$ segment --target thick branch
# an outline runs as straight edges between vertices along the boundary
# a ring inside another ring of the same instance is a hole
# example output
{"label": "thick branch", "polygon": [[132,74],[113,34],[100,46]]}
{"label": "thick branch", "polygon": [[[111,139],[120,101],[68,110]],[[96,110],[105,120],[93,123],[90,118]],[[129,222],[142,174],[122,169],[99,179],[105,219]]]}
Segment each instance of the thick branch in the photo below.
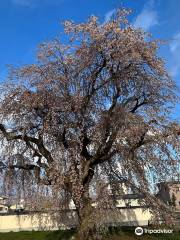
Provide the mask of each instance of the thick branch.
{"label": "thick branch", "polygon": [[133,113],[135,113],[137,109],[138,109],[142,106],[148,103],[148,101],[146,100],[141,101],[143,102],[139,102],[138,98],[134,99],[136,100],[136,104],[135,105],[130,112]]}
{"label": "thick branch", "polygon": [[87,135],[86,130],[84,130],[83,133],[82,139],[83,137],[82,142],[82,147],[81,156],[85,157],[86,160],[90,160],[92,157],[91,153],[90,155],[87,149],[88,144],[91,142]]}
{"label": "thick branch", "polygon": [[53,159],[50,153],[44,145],[43,142],[42,138],[37,138],[25,135],[19,135],[21,134],[16,135],[15,133],[7,132],[3,124],[0,124],[0,129],[7,141],[20,140],[24,141],[28,146],[29,141],[30,142],[33,143],[37,146],[39,151],[48,161],[48,163],[52,163],[53,161]]}
{"label": "thick branch", "polygon": [[26,170],[28,171],[33,170],[38,170],[36,169],[40,170],[39,166],[32,164],[25,164],[23,165],[17,164],[13,165],[6,166],[6,168],[16,169],[14,168]]}

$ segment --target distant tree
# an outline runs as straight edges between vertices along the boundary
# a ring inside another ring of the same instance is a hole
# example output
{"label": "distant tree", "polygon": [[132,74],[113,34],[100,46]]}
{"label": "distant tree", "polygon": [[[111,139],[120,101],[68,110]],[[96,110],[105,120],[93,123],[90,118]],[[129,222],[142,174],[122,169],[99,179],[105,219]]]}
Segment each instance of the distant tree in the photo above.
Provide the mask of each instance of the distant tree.
{"label": "distant tree", "polygon": [[[175,82],[171,79],[164,67],[164,62],[157,54],[161,42],[154,39],[148,34],[129,25],[127,18],[129,11],[123,9],[118,11],[113,20],[101,25],[95,16],[89,18],[87,22],[80,24],[76,24],[71,21],[64,21],[65,33],[69,38],[69,44],[64,45],[57,39],[40,45],[38,53],[38,63],[12,68],[9,75],[9,79],[1,88],[0,116],[1,148],[1,166],[5,189],[10,187],[15,189],[26,198],[34,199],[40,206],[42,195],[51,196],[59,205],[65,196],[74,201],[79,221],[79,233],[84,240],[92,238],[99,239],[94,230],[104,224],[103,217],[106,212],[108,201],[103,200],[108,194],[98,189],[97,180],[126,180],[126,183],[138,189],[143,193],[148,204],[159,213],[164,212],[164,205],[151,194],[152,180],[151,175],[155,175],[156,181],[164,179],[171,173],[175,171],[178,163],[180,129],[178,123],[172,122],[170,118],[170,111],[177,99]],[[93,195],[97,204],[96,208],[92,207],[92,197],[89,190],[94,182]]]}

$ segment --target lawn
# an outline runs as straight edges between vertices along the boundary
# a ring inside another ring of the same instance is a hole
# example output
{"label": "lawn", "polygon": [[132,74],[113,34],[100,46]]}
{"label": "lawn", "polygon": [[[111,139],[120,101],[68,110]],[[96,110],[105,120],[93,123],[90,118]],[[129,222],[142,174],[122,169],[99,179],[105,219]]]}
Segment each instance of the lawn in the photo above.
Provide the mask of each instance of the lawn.
{"label": "lawn", "polygon": [[57,231],[49,232],[43,231],[45,232],[37,231],[33,231],[31,232],[14,232],[4,233],[0,233],[0,240],[62,240],[68,240],[73,234],[73,232],[69,231]]}
{"label": "lawn", "polygon": [[[67,240],[71,239],[71,238],[74,233],[73,231],[63,231],[43,232],[37,232],[33,231],[31,232],[22,232],[14,233],[16,232],[4,233],[0,233],[0,240]],[[104,240],[139,240],[137,239],[146,240],[180,240],[180,232],[177,232],[173,234],[150,234],[152,235],[147,234],[140,236],[136,236],[133,229],[121,229],[110,234],[109,237],[104,237]]]}

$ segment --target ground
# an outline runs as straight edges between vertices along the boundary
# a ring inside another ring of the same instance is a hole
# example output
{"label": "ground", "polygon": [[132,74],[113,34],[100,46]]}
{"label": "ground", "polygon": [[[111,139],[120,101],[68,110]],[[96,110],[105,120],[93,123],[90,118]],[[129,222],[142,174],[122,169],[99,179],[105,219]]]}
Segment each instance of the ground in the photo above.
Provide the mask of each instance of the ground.
{"label": "ground", "polygon": [[[73,231],[64,231],[44,232],[37,232],[34,231],[30,232],[20,232],[16,233],[12,232],[8,233],[0,233],[0,240],[70,240],[71,238],[74,233]],[[123,229],[116,231],[113,233],[108,236],[110,237],[104,237],[104,240],[139,240],[137,239],[146,240],[180,240],[180,232],[178,231],[177,231],[173,234],[150,234],[152,235],[147,234],[140,236],[136,236],[134,233],[134,229],[132,228],[130,229]]]}

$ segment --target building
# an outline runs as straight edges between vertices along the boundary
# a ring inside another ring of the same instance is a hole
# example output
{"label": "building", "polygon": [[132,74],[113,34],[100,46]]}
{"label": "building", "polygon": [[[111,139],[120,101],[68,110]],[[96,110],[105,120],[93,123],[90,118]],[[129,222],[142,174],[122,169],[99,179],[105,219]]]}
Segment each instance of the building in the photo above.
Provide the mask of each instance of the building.
{"label": "building", "polygon": [[9,198],[4,196],[0,196],[0,214],[4,215],[5,214],[9,214],[15,212],[22,212],[24,209],[24,201],[22,200],[9,200]]}
{"label": "building", "polygon": [[[77,218],[76,208],[72,200],[69,204],[69,209],[66,209],[66,211],[44,212],[39,213],[33,212],[18,212],[14,211],[22,207],[18,205],[20,204],[10,205],[8,214],[0,214],[0,232],[20,231],[45,230],[53,230],[70,228],[76,226],[78,221]],[[130,192],[128,188],[122,183],[117,182],[108,186],[108,194],[111,195],[113,190],[117,190],[117,193],[115,195],[115,202],[117,211],[112,211],[112,209],[108,207],[105,208],[103,218],[101,214],[97,215],[98,221],[107,224],[114,226],[147,226],[152,218],[152,214],[148,206],[142,207],[139,201],[143,200],[143,196],[138,193]],[[59,214],[57,222],[53,215],[53,214]],[[96,201],[91,205],[96,208],[97,204]]]}
{"label": "building", "polygon": [[5,205],[1,204],[0,205],[0,214],[4,214],[8,213],[9,209],[9,207]]}
{"label": "building", "polygon": [[7,204],[7,200],[8,198],[4,196],[0,196],[0,214],[4,214],[8,212],[9,208]]}
{"label": "building", "polygon": [[144,200],[144,196],[136,187],[136,189],[132,186],[130,187],[126,182],[126,180],[122,180],[124,181],[119,181],[112,183],[108,185],[108,193],[114,197],[116,201],[116,207],[119,208],[125,208],[138,207],[142,207],[143,204],[143,207],[147,208],[150,207],[146,205]]}
{"label": "building", "polygon": [[172,181],[168,182],[161,182],[157,184],[158,188],[158,190],[157,197],[163,201],[166,204],[175,208],[176,211],[180,211],[180,181]]}
{"label": "building", "polygon": [[0,204],[4,204],[3,205],[7,203],[7,200],[8,198],[4,196],[0,196]]}

